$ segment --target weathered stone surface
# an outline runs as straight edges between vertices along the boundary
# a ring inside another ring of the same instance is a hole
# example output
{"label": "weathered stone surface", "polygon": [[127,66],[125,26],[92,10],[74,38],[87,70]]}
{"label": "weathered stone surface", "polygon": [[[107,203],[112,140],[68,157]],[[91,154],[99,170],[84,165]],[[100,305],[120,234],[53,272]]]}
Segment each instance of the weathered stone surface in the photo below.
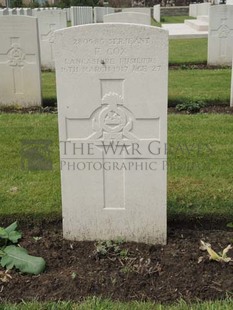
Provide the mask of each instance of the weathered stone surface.
{"label": "weathered stone surface", "polygon": [[0,101],[0,105],[10,105],[15,104],[26,107],[29,106],[41,105],[41,90],[40,67],[39,55],[38,32],[37,19],[33,17],[23,16],[1,16],[0,21]]}
{"label": "weathered stone surface", "polygon": [[233,43],[232,45],[233,39],[233,5],[219,5],[217,6],[212,6],[210,9],[209,22],[208,45],[208,65],[230,65],[230,67],[232,63]]}
{"label": "weathered stone surface", "polygon": [[54,69],[53,47],[54,37],[54,31],[59,29],[66,28],[67,26],[66,12],[64,10],[60,10],[56,9],[58,10],[47,10],[35,11],[35,15],[38,19],[39,31],[40,46],[41,60],[41,65],[43,68]]}
{"label": "weathered stone surface", "polygon": [[168,32],[159,28],[146,26],[114,23],[110,24],[86,25],[69,28],[55,32],[55,46],[54,44],[59,120],[63,221],[64,238],[76,240],[115,239],[119,236],[127,240],[151,243],[166,243],[166,161],[167,115],[168,65]]}
{"label": "weathered stone surface", "polygon": [[105,23],[113,23],[111,22],[118,23],[133,23],[137,24],[150,25],[151,23],[151,19],[149,15],[148,14],[131,12],[124,12],[122,13],[117,13],[109,14],[104,16],[103,19]]}

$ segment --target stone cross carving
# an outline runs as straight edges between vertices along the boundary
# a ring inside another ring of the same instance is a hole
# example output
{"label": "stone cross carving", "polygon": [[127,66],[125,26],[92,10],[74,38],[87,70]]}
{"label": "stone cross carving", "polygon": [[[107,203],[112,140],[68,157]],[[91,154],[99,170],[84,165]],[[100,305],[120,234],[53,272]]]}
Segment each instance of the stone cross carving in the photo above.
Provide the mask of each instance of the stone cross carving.
{"label": "stone cross carving", "polygon": [[53,50],[52,46],[54,42],[54,30],[56,30],[55,28],[56,24],[50,24],[49,27],[50,29],[47,34],[42,34],[41,37],[42,41],[48,41],[49,45],[50,43],[50,49],[51,57],[52,61],[54,58],[53,54]]}
{"label": "stone cross carving", "polygon": [[226,23],[227,19],[226,17],[222,17],[220,26],[216,29],[215,30],[211,30],[211,35],[219,38],[220,42],[220,57],[226,57],[227,53],[227,39],[229,35],[233,35],[233,29],[230,29]]}
{"label": "stone cross carving", "polygon": [[[159,141],[159,137],[153,136],[137,137],[134,133],[134,123],[144,123],[149,122],[153,123],[155,129],[159,122],[159,118],[143,119],[135,119],[132,112],[124,105],[123,96],[111,91],[104,95],[101,101],[101,105],[94,111],[89,119],[89,123],[92,127],[93,133],[87,137],[82,137],[79,141],[86,142],[91,141],[100,152],[101,156],[100,160],[104,163],[114,160],[115,163],[121,165],[133,159],[129,157],[132,153],[133,142],[143,149],[143,143],[148,140]],[[104,203],[104,209],[119,210],[125,209],[125,187],[126,169],[118,170],[117,169],[111,172],[103,169],[103,173]],[[74,123],[75,119],[68,118],[67,122],[72,121]],[[115,194],[113,199],[112,191],[119,193]],[[80,123],[80,118],[75,120]],[[67,133],[67,137],[69,138],[69,133]],[[143,158],[144,160],[149,158]]]}
{"label": "stone cross carving", "polygon": [[12,36],[11,41],[11,45],[7,52],[4,54],[0,54],[0,65],[8,65],[12,68],[12,72],[14,85],[14,93],[17,94],[23,94],[24,92],[24,77],[23,73],[25,64],[30,64],[35,63],[35,54],[26,54],[23,50],[20,45],[20,37],[14,38]]}

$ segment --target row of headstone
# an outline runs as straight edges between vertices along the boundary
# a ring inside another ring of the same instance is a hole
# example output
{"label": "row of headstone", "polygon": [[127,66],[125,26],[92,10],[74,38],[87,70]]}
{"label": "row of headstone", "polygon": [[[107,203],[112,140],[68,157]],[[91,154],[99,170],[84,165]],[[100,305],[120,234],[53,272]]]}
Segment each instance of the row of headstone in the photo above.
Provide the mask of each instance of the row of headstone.
{"label": "row of headstone", "polygon": [[211,5],[210,3],[197,3],[193,4],[190,4],[189,7],[189,16],[194,17],[205,15],[209,15],[209,9]]}
{"label": "row of headstone", "polygon": [[153,16],[154,20],[157,20],[155,21],[160,22],[160,4],[153,6]]}
{"label": "row of headstone", "polygon": [[71,21],[71,25],[73,26],[77,25],[88,24],[93,23],[93,10],[91,6],[72,6],[70,9]]}
{"label": "row of headstone", "polygon": [[104,15],[111,14],[115,12],[115,9],[111,7],[94,7],[94,22],[97,23],[103,23],[103,21]]}
{"label": "row of headstone", "polygon": [[168,33],[163,29],[141,25],[114,23],[72,27],[55,32],[55,41],[54,45],[58,107],[61,171],[63,223],[63,235],[68,240],[114,240],[120,237],[127,241],[166,244],[166,152],[162,155],[157,151],[166,145],[167,139],[168,40]]}
{"label": "row of headstone", "polygon": [[117,12],[119,13],[115,13],[106,15],[103,17],[104,23],[130,23],[147,25],[151,25],[151,19],[149,15],[148,14],[131,12]]}
{"label": "row of headstone", "polygon": [[0,9],[0,16],[5,15],[23,15],[32,16],[32,9],[28,8],[12,8],[14,9],[8,8],[3,8],[5,9]]}

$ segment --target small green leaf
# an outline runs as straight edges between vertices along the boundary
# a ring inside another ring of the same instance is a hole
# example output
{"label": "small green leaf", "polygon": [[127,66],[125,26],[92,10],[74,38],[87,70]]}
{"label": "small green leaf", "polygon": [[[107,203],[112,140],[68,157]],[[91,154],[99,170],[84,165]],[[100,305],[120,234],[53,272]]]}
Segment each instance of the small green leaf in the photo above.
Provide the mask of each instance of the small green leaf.
{"label": "small green leaf", "polygon": [[36,275],[42,272],[45,268],[45,263],[44,259],[40,257],[36,257],[28,255],[26,249],[12,245],[8,246],[4,249],[4,251],[5,255],[2,257],[1,261],[1,265],[2,267],[6,267],[8,270],[13,268],[14,267],[25,273],[35,274]]}
{"label": "small green leaf", "polygon": [[17,221],[16,221],[10,225],[6,228],[4,229],[6,230],[8,234],[13,231],[15,231],[15,230],[17,227]]}
{"label": "small green leaf", "polygon": [[4,228],[0,227],[0,238],[4,239],[8,239],[8,233]]}
{"label": "small green leaf", "polygon": [[233,222],[231,222],[226,225],[228,228],[233,228]]}
{"label": "small green leaf", "polygon": [[11,231],[9,234],[8,238],[11,242],[15,243],[19,242],[18,241],[22,236],[22,234],[20,232],[16,231]]}

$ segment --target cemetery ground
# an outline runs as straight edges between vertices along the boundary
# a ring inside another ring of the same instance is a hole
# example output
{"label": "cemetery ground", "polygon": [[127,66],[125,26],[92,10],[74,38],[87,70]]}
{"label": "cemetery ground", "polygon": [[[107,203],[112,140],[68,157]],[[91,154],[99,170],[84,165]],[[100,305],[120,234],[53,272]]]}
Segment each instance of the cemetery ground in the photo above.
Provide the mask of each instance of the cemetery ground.
{"label": "cemetery ground", "polygon": [[[194,309],[232,309],[233,262],[223,263],[209,260],[207,252],[203,252],[199,249],[201,240],[211,243],[214,250],[220,252],[229,244],[233,244],[233,216],[232,212],[233,190],[232,158],[233,150],[233,135],[232,108],[229,108],[231,70],[227,68],[210,68],[206,66],[207,39],[172,40],[170,46],[169,96],[170,112],[168,116],[168,243],[165,247],[125,242],[121,240],[103,243],[97,242],[75,242],[63,240],[61,222],[61,205],[57,118],[56,110],[52,108],[52,113],[40,113],[32,109],[24,113],[16,107],[11,109],[19,113],[11,113],[5,109],[0,116],[0,135],[1,143],[0,182],[1,226],[5,226],[17,219],[23,235],[20,245],[26,248],[33,255],[42,256],[46,261],[46,271],[38,276],[23,275],[15,271],[9,271],[12,278],[8,283],[0,283],[0,302],[27,302],[15,307],[19,309],[74,309],[78,306],[73,302],[82,302],[78,309],[137,309],[153,309],[153,302],[167,304],[158,309],[190,309],[190,301]],[[51,140],[50,155],[53,166],[52,171],[32,171],[25,169],[26,157],[22,155],[22,140]],[[44,105],[56,103],[55,76],[53,72],[43,72],[42,76]],[[189,107],[199,103],[199,114],[192,114],[193,110],[181,107],[188,102]],[[70,301],[58,304],[53,303],[43,304],[36,302],[58,301],[61,300]],[[229,250],[229,257],[233,257],[233,250]],[[181,105],[180,110],[175,108],[177,104]],[[166,152],[165,145],[160,152]],[[180,58],[180,50],[185,51]],[[11,303],[8,309],[14,309]]]}

